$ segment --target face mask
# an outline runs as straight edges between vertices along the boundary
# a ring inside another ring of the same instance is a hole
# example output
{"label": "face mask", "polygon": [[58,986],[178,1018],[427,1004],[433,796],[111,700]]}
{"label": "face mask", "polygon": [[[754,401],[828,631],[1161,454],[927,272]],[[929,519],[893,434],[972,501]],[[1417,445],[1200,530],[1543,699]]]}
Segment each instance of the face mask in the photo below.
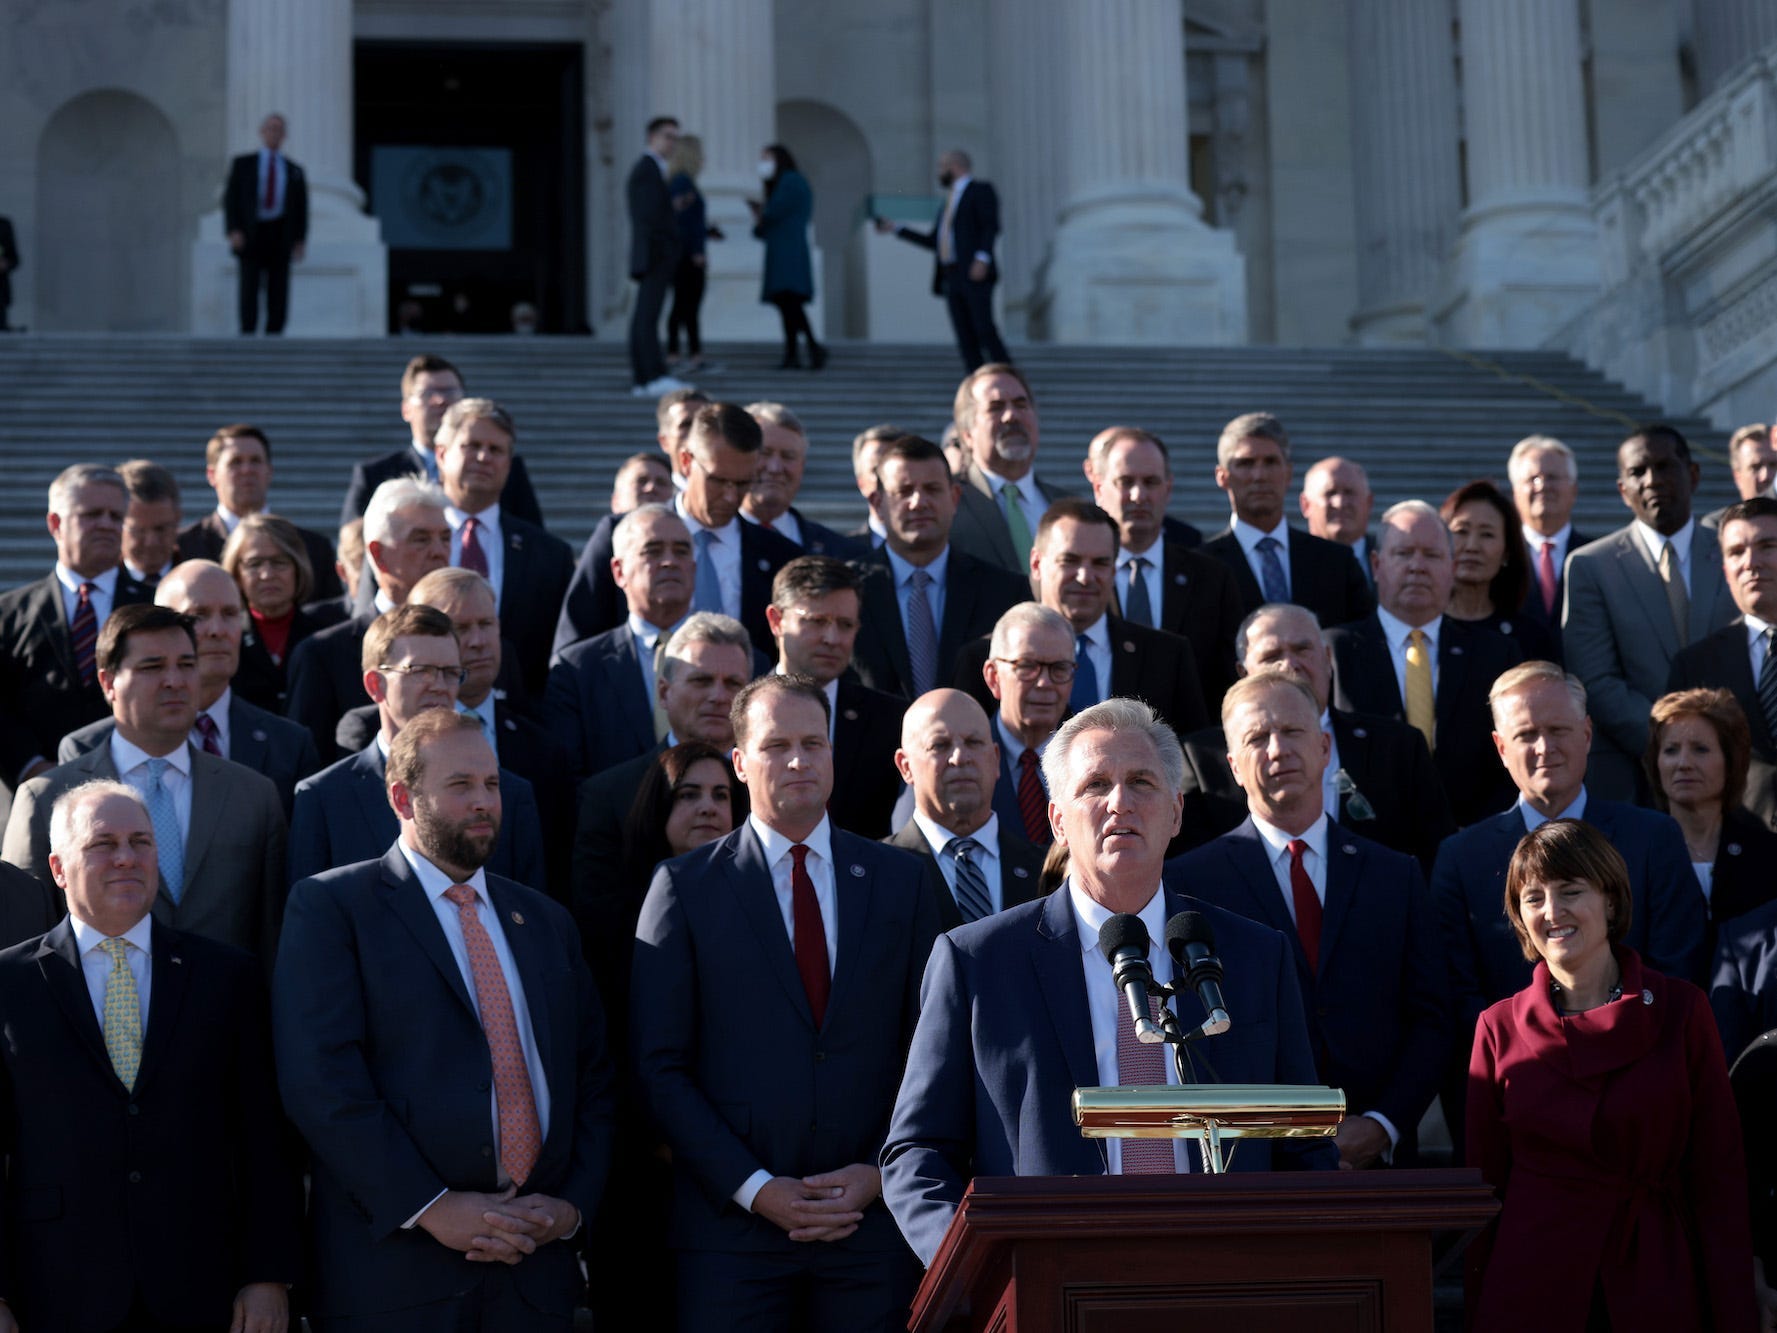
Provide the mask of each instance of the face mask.
{"label": "face mask", "polygon": [[954,183],[956,178],[954,172],[947,169],[938,174],[938,181],[941,186],[947,189],[951,187]]}
{"label": "face mask", "polygon": [[777,164],[773,159],[763,158],[758,161],[757,166],[758,175],[764,180],[770,180],[777,174]]}

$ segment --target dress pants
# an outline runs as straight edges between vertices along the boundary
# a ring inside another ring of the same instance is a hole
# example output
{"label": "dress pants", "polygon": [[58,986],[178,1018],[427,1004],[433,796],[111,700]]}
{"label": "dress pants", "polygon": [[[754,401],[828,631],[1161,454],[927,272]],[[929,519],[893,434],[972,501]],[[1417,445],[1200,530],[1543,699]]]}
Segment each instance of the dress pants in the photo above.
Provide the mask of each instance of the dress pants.
{"label": "dress pants", "polygon": [[1007,362],[1011,360],[995,326],[992,311],[994,280],[975,281],[969,278],[966,264],[945,265],[944,273],[947,305],[959,350],[969,372],[988,362]]}
{"label": "dress pants", "polygon": [[502,1264],[472,1265],[465,1259],[464,1265],[482,1275],[466,1294],[418,1307],[360,1316],[308,1317],[314,1333],[572,1333],[573,1316],[542,1313],[526,1303],[516,1290],[510,1270]]}
{"label": "dress pants", "polygon": [[660,316],[666,296],[672,285],[676,262],[649,269],[639,281],[628,334],[628,346],[635,385],[644,385],[665,375],[666,368],[659,337]]}
{"label": "dress pants", "polygon": [[744,1252],[678,1251],[679,1333],[898,1333],[906,1327],[906,1316],[920,1276],[916,1260],[907,1249],[876,1250],[817,1241],[798,1244],[791,1252]]}
{"label": "dress pants", "polygon": [[258,324],[258,298],[262,277],[266,288],[266,334],[278,334],[283,331],[287,314],[292,245],[286,220],[279,218],[254,223],[247,232],[241,252],[237,257],[239,270],[239,314],[241,333],[254,334]]}

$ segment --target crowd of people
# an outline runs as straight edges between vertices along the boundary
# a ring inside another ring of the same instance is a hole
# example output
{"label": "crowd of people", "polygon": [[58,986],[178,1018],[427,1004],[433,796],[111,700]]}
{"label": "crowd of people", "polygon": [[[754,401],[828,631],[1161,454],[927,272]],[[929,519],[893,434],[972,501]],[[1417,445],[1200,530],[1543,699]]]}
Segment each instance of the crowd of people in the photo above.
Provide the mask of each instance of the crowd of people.
{"label": "crowd of people", "polygon": [[791,406],[716,402],[686,387],[659,398],[656,441],[617,468],[607,515],[552,515],[591,536],[577,554],[546,522],[510,407],[471,395],[456,365],[418,355],[400,381],[408,444],[353,469],[336,539],[275,515],[272,440],[250,423],[222,426],[204,450],[213,501],[198,518],[163,460],[71,464],[48,489],[52,571],[0,598],[0,776],[10,797],[0,884],[0,1328],[283,1328],[300,1311],[319,1329],[567,1328],[584,1301],[605,1321],[698,1329],[897,1329],[972,1176],[1203,1171],[1193,1144],[1084,1139],[1069,1115],[1073,1087],[1178,1079],[1132,1032],[1098,934],[1113,915],[1140,916],[1165,977],[1164,923],[1187,906],[1214,924],[1234,1026],[1202,1047],[1226,1081],[1338,1086],[1349,1108],[1334,1137],[1243,1148],[1233,1169],[1393,1169],[1446,1160],[1479,1166],[1503,1210],[1469,1252],[1475,1327],[1750,1328],[1776,1320],[1777,1170],[1753,1132],[1772,1107],[1777,998],[1777,445],[1762,425],[1733,437],[1737,504],[1697,515],[1691,444],[1669,425],[1632,430],[1616,452],[1625,526],[1594,541],[1570,523],[1581,481],[1571,449],[1547,435],[1501,446],[1501,472],[1375,514],[1360,461],[1324,457],[1301,470],[1284,423],[1252,411],[1221,428],[1213,473],[1231,521],[1208,535],[1170,515],[1174,459],[1152,431],[1110,424],[1075,459],[1044,439],[1034,386],[1009,362],[985,362],[958,385],[950,446],[883,424],[852,441],[859,523],[836,531],[795,506],[811,442]]}

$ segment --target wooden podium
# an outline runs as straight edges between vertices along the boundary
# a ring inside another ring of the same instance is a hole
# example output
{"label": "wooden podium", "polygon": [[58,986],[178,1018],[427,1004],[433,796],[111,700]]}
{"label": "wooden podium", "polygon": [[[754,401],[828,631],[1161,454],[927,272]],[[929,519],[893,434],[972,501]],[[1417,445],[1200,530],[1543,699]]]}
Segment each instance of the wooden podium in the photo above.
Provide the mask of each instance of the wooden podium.
{"label": "wooden podium", "polygon": [[971,1184],[914,1301],[909,1326],[916,1333],[1267,1333],[1432,1333],[1431,1242],[1438,1233],[1474,1231],[1490,1221],[1499,1205],[1476,1171],[1466,1170],[1272,1173],[1173,1176],[979,1178]]}

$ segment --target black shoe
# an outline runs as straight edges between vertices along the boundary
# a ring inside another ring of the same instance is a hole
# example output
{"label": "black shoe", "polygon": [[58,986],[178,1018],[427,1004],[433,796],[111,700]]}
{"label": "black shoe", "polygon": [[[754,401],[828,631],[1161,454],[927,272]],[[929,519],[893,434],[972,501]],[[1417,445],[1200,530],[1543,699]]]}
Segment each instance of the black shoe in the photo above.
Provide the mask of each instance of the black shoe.
{"label": "black shoe", "polygon": [[801,369],[801,363],[796,352],[787,352],[776,368],[780,370]]}
{"label": "black shoe", "polygon": [[811,370],[820,371],[828,361],[828,352],[823,346],[811,342],[810,348]]}

